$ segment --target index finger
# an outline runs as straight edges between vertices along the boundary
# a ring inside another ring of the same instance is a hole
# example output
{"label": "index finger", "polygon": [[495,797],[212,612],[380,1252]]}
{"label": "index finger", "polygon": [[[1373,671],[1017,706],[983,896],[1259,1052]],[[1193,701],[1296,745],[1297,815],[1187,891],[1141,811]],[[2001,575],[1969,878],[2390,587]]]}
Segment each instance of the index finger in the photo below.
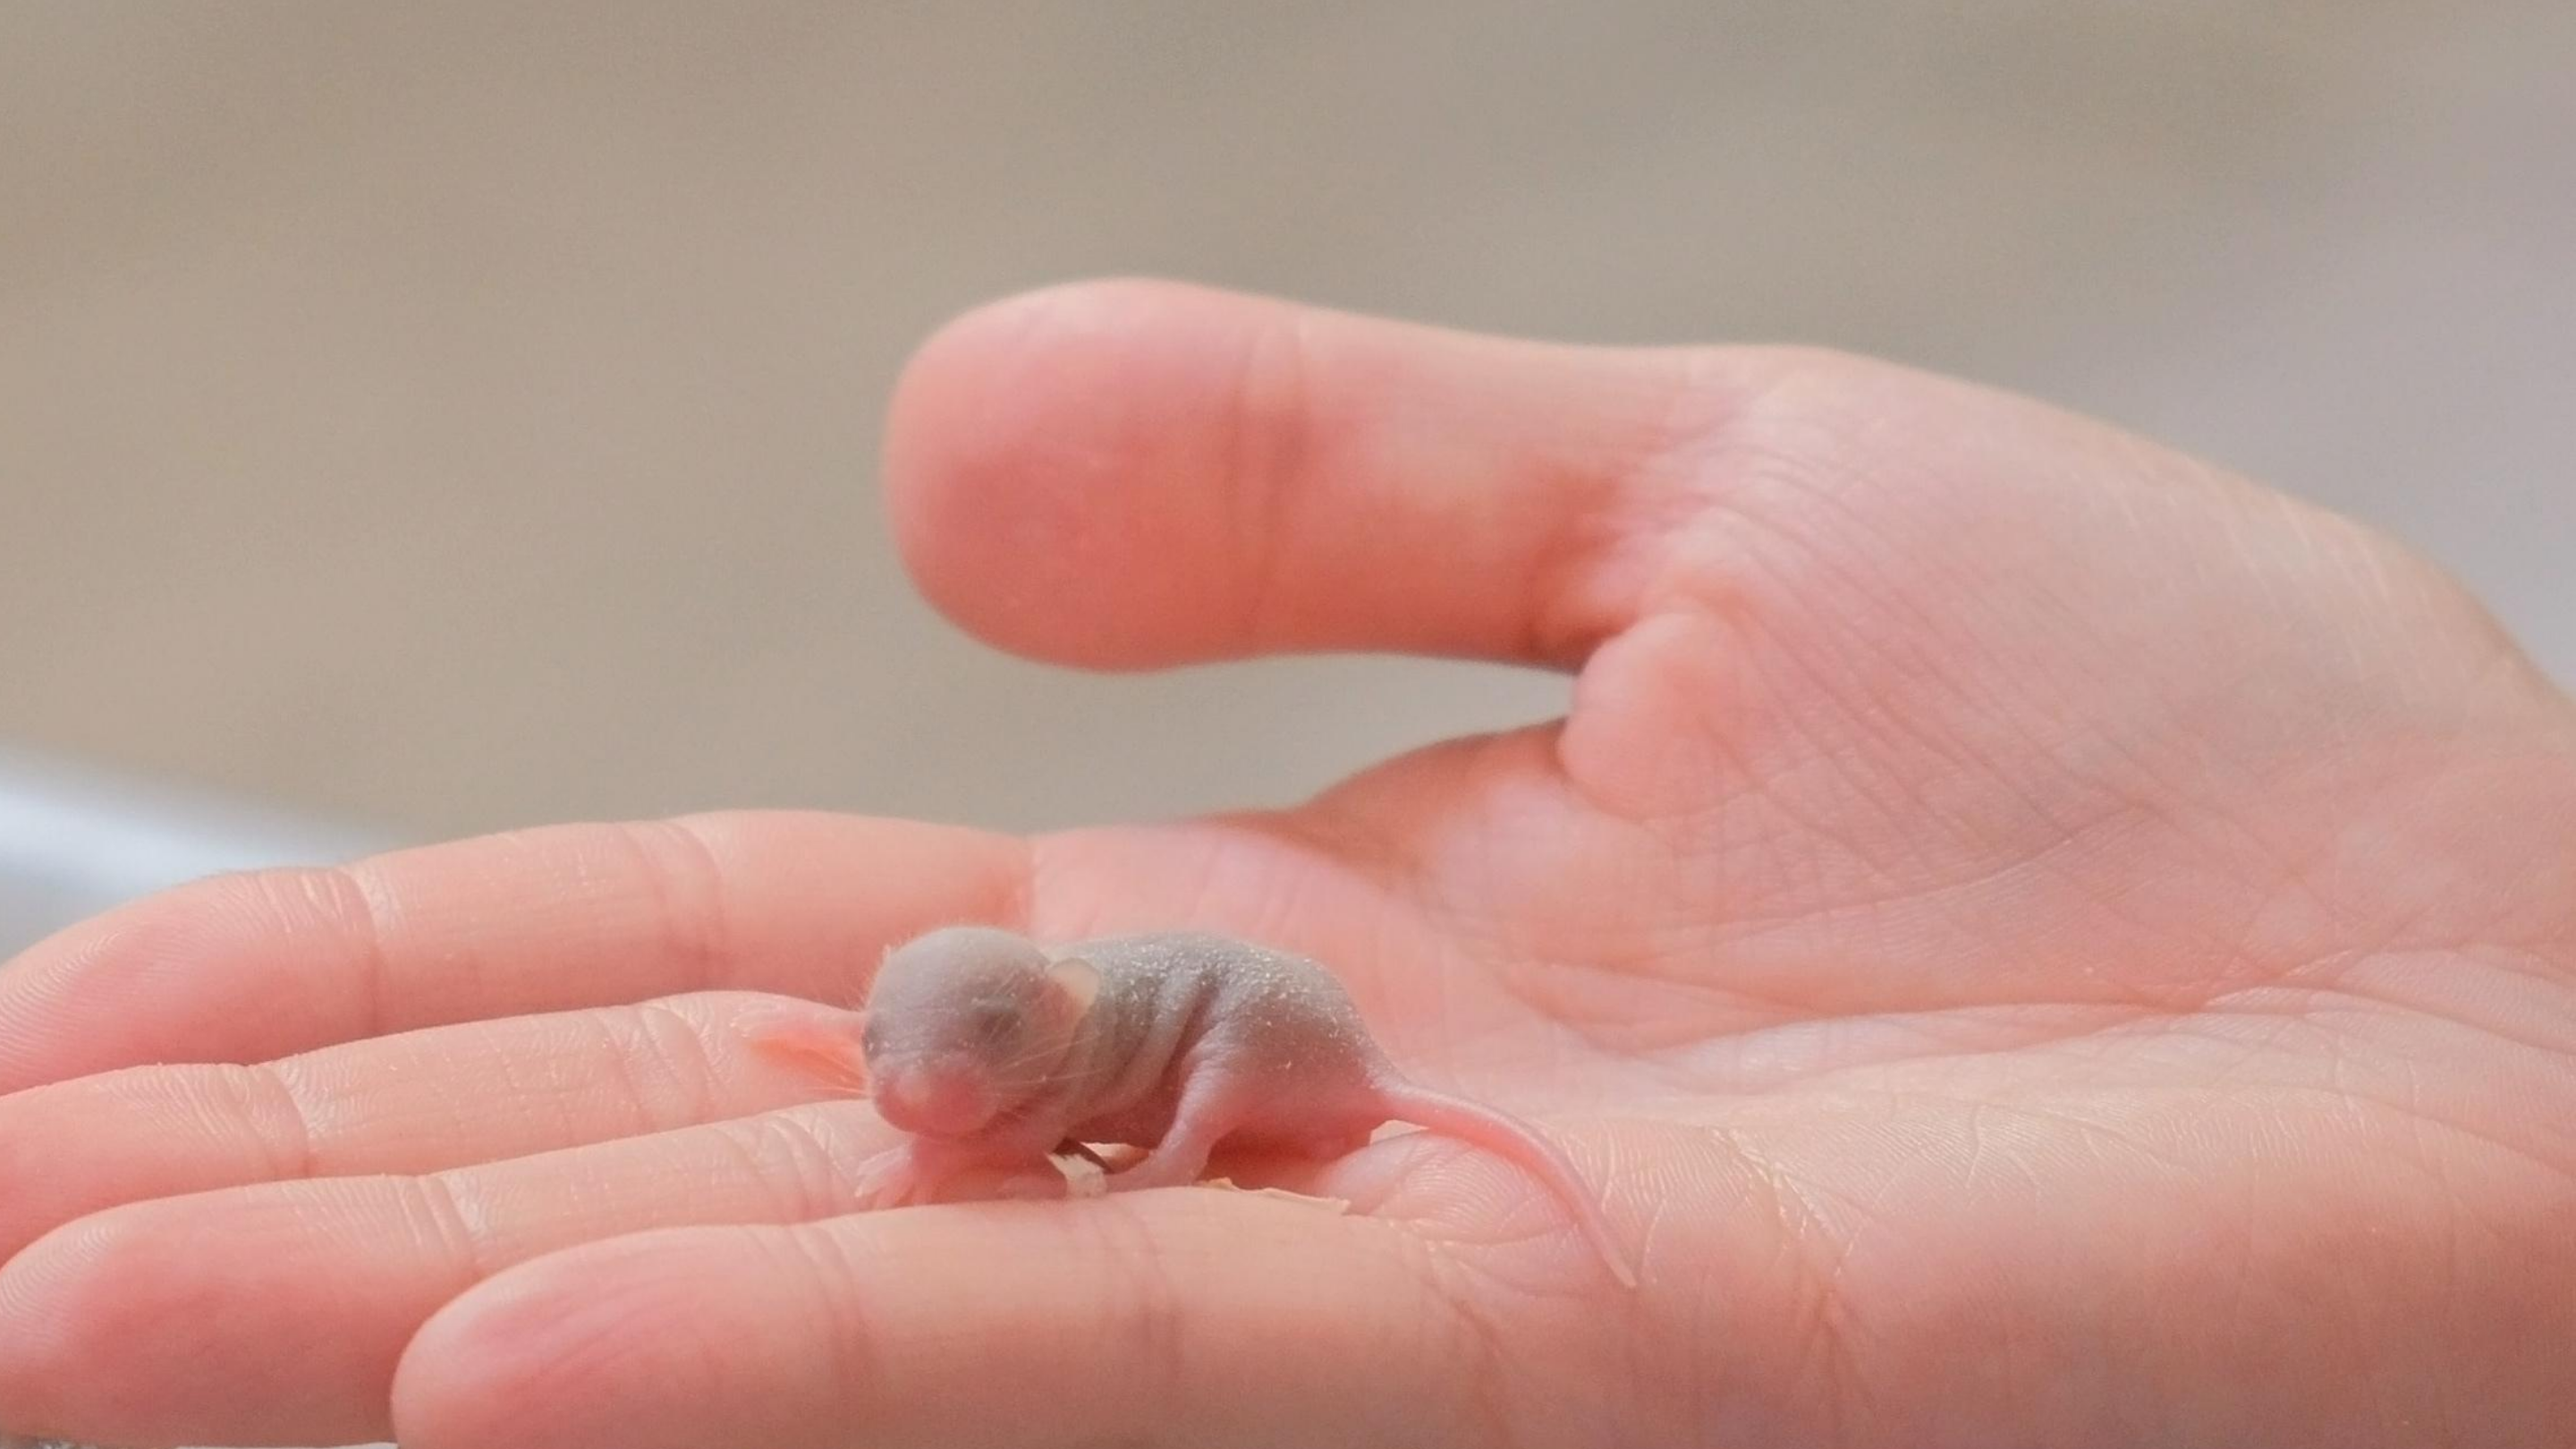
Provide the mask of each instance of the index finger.
{"label": "index finger", "polygon": [[497,1016],[622,1004],[705,989],[760,989],[848,1004],[885,945],[933,924],[969,919],[1014,923],[1025,908],[1029,847],[1012,837],[902,822],[808,813],[738,813],[647,823],[571,825],[397,852],[341,868],[266,871],[209,880],[149,898],[44,941],[0,972],[0,1092],[152,1062],[249,1063],[392,1032]]}

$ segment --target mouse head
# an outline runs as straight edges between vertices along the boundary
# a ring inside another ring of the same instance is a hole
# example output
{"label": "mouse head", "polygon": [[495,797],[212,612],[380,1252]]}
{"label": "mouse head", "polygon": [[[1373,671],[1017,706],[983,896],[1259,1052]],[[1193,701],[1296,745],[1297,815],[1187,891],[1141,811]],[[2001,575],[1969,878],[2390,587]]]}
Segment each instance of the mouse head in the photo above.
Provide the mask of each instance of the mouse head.
{"label": "mouse head", "polygon": [[1025,1105],[1046,1090],[1101,986],[1097,970],[1082,960],[1051,961],[1033,942],[1010,932],[982,927],[952,927],[931,931],[888,952],[871,988],[862,1043],[877,1108],[889,1125],[935,1139],[969,1137]]}

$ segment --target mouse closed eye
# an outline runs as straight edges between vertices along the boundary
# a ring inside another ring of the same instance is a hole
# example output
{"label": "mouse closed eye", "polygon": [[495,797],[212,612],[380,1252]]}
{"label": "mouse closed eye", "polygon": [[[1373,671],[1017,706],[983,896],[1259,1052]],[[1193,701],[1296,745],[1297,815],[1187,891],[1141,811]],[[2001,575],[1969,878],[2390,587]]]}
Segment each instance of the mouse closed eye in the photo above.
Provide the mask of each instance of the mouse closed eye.
{"label": "mouse closed eye", "polygon": [[1026,1013],[1012,1002],[989,998],[970,1003],[964,1012],[967,1032],[978,1043],[989,1048],[1008,1049],[1021,1045],[1027,1033]]}

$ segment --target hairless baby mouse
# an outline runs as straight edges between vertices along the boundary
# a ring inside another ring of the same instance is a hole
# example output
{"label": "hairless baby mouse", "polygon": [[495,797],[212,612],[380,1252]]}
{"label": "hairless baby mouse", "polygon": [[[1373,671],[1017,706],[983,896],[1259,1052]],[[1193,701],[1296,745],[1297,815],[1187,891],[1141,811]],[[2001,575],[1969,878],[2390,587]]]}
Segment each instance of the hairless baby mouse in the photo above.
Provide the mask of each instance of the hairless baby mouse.
{"label": "hairless baby mouse", "polygon": [[[1384,1057],[1340,983],[1312,959],[1215,934],[1174,932],[1092,939],[1049,952],[1021,935],[979,925],[935,929],[888,952],[873,983],[859,1040],[868,1090],[882,1118],[912,1138],[861,1166],[861,1203],[879,1208],[923,1199],[953,1174],[976,1168],[1041,1167],[1068,1144],[1119,1144],[1149,1149],[1143,1159],[1108,1176],[1111,1191],[1196,1183],[1221,1142],[1329,1157],[1362,1147],[1381,1124],[1395,1120],[1459,1138],[1526,1167],[1562,1199],[1618,1281],[1632,1287],[1635,1279],[1581,1177],[1564,1155],[1524,1123],[1497,1110],[1413,1085]],[[782,1027],[754,1032],[767,1045],[808,1056],[809,1065],[855,1077],[845,1041]]]}

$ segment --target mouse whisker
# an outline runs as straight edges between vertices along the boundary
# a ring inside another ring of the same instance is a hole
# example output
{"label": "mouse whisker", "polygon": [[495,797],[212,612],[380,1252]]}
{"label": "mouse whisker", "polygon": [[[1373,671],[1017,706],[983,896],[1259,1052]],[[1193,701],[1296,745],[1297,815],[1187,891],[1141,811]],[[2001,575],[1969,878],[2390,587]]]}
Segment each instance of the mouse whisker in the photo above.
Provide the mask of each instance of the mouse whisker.
{"label": "mouse whisker", "polygon": [[[1064,1052],[1061,1043],[1052,1043],[1030,1048],[997,1065],[996,1070],[1002,1072],[1015,1071],[1052,1056],[1060,1058]],[[1054,1080],[1058,1074],[1051,1071],[1046,1079]]]}

